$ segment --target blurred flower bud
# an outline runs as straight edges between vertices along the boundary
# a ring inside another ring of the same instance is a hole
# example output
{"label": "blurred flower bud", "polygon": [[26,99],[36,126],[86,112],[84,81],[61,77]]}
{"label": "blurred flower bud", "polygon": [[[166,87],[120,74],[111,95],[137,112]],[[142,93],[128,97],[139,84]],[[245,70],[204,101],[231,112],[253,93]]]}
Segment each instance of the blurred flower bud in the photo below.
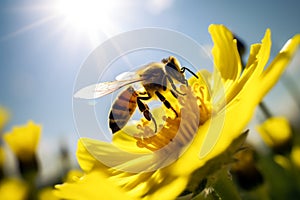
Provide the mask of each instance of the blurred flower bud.
{"label": "blurred flower bud", "polygon": [[279,153],[283,153],[287,151],[290,151],[291,147],[292,137],[292,130],[290,125],[287,119],[283,117],[271,117],[261,124],[261,125],[257,126],[257,130],[260,134],[263,140],[274,152]]}
{"label": "blurred flower bud", "polygon": [[10,179],[5,179],[0,182],[0,199],[3,200],[22,200],[27,199],[28,192],[28,188],[26,184],[22,181],[18,179],[12,178],[8,178]]}
{"label": "blurred flower bud", "polygon": [[25,178],[36,174],[38,169],[38,165],[36,155],[36,151],[40,137],[41,133],[41,126],[36,124],[33,123],[35,122],[30,121],[26,124],[28,125],[21,126],[17,126],[13,127],[12,131],[4,134],[4,139],[17,158],[19,166],[19,169],[23,177]]}

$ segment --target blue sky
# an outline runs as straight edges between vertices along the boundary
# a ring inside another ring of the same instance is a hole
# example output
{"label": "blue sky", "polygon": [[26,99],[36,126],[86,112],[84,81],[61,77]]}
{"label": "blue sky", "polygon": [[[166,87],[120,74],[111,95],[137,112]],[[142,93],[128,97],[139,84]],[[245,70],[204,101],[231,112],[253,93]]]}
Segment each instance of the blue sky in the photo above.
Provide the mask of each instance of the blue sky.
{"label": "blue sky", "polygon": [[[226,1],[218,0],[207,1],[185,0],[140,1],[136,0],[120,1],[113,0],[108,1],[112,6],[99,5],[99,12],[105,12],[106,16],[102,16],[93,27],[93,35],[71,23],[66,21],[66,16],[54,9],[57,1],[49,0],[42,1],[36,0],[21,0],[17,1],[3,0],[0,4],[0,82],[1,87],[0,104],[11,110],[12,118],[6,129],[10,129],[12,125],[24,124],[30,119],[43,125],[43,143],[47,153],[52,143],[59,144],[61,140],[67,140],[71,147],[75,149],[75,145],[78,138],[73,120],[72,105],[73,88],[76,77],[81,65],[91,52],[104,41],[113,36],[123,32],[146,27],[158,27],[176,30],[191,37],[200,44],[206,46],[212,45],[207,29],[210,23],[220,23],[225,25],[238,35],[248,44],[259,42],[263,36],[266,28],[271,28],[273,42],[272,57],[276,54],[285,42],[295,34],[300,32],[300,22],[299,1],[295,0],[279,1],[246,1],[230,0]],[[279,94],[290,95],[286,91],[282,91],[282,84],[267,99],[270,103],[272,108],[277,108],[274,98]],[[289,98],[285,107],[292,106],[292,111],[296,104]],[[300,74],[298,67],[293,67],[290,74]],[[278,113],[285,112],[284,106],[279,106]],[[294,64],[299,64],[299,58]],[[291,76],[296,80],[297,75]],[[107,23],[103,22],[104,17]]]}

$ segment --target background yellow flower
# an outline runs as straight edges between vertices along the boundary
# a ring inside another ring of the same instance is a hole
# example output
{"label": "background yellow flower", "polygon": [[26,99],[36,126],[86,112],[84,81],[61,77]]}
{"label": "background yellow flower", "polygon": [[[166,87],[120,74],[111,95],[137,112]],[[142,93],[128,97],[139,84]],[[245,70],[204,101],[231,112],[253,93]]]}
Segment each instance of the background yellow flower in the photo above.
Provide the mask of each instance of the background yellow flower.
{"label": "background yellow flower", "polygon": [[287,143],[291,140],[292,134],[292,130],[290,124],[286,118],[284,117],[271,117],[262,123],[261,125],[257,126],[257,130],[260,134],[265,143],[270,147],[276,148],[286,144]]}
{"label": "background yellow flower", "polygon": [[7,179],[3,179],[0,183],[0,199],[7,200],[24,200],[27,198],[28,192],[28,187],[25,182],[15,178],[9,178]]}
{"label": "background yellow flower", "polygon": [[32,121],[28,121],[27,125],[21,126],[17,126],[13,127],[12,131],[10,132],[5,133],[3,137],[6,142],[9,146],[10,148],[13,152],[19,159],[24,161],[32,159],[35,155],[41,134],[41,126],[36,124]]}

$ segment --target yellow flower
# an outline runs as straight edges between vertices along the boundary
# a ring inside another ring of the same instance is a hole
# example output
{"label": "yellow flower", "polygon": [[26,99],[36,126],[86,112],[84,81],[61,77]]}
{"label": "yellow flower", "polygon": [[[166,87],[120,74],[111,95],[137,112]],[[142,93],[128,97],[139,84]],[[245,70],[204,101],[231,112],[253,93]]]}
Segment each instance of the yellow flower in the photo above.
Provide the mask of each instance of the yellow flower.
{"label": "yellow flower", "polygon": [[276,149],[283,147],[290,142],[292,135],[292,131],[289,123],[287,119],[283,117],[271,117],[261,124],[262,125],[257,126],[257,130],[261,136],[263,140],[268,146],[273,148]]}
{"label": "yellow flower", "polygon": [[113,199],[123,195],[124,199],[175,199],[186,189],[193,191],[197,190],[197,184],[224,166],[232,161],[232,154],[238,149],[245,138],[241,133],[251,118],[256,106],[277,81],[299,45],[300,41],[300,34],[289,41],[266,70],[264,69],[269,57],[271,45],[270,30],[267,30],[261,44],[255,44],[251,46],[249,59],[244,71],[242,72],[241,60],[237,48],[237,42],[230,31],[224,25],[210,25],[209,30],[215,45],[212,51],[214,58],[215,70],[212,74],[206,70],[198,72],[199,79],[193,78],[189,80],[190,87],[181,86],[180,90],[186,94],[178,97],[178,103],[174,106],[179,117],[174,118],[167,110],[157,133],[152,130],[144,121],[137,126],[140,132],[127,134],[131,129],[124,129],[114,134],[113,143],[102,142],[82,137],[78,143],[77,157],[80,165],[86,174],[75,183],[67,183],[57,186],[56,194],[61,198],[70,199]]}
{"label": "yellow flower", "polygon": [[8,111],[4,107],[0,106],[0,131],[2,131],[2,129],[3,129],[5,125],[8,121],[10,117],[10,115]]}
{"label": "yellow flower", "polygon": [[12,131],[4,134],[4,139],[9,146],[10,148],[13,152],[20,160],[24,161],[31,160],[34,156],[35,158],[35,153],[37,148],[41,133],[41,126],[36,124],[33,123],[35,122],[30,121],[26,124],[28,125],[21,126],[17,126],[13,127]]}
{"label": "yellow flower", "polygon": [[5,179],[0,182],[0,199],[5,200],[27,200],[28,190],[27,184],[17,179],[9,178],[11,179]]}

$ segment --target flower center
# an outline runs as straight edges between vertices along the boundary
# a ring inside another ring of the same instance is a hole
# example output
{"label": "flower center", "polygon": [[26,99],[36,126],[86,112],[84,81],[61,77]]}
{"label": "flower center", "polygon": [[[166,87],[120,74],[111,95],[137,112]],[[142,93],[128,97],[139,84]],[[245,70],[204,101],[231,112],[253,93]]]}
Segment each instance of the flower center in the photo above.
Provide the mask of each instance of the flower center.
{"label": "flower center", "polygon": [[189,143],[190,143],[197,132],[199,126],[203,124],[210,118],[211,114],[210,103],[206,95],[207,93],[207,88],[205,85],[201,85],[196,82],[192,86],[192,88],[184,86],[181,87],[181,91],[186,95],[179,96],[178,101],[179,105],[176,111],[178,113],[178,117],[170,116],[165,116],[163,120],[165,123],[159,127],[159,130],[156,134],[149,126],[140,124],[136,127],[142,131],[133,137],[137,140],[136,145],[141,148],[146,148],[154,152],[163,148],[166,148],[171,150],[175,147],[176,148],[180,148],[184,147]]}

